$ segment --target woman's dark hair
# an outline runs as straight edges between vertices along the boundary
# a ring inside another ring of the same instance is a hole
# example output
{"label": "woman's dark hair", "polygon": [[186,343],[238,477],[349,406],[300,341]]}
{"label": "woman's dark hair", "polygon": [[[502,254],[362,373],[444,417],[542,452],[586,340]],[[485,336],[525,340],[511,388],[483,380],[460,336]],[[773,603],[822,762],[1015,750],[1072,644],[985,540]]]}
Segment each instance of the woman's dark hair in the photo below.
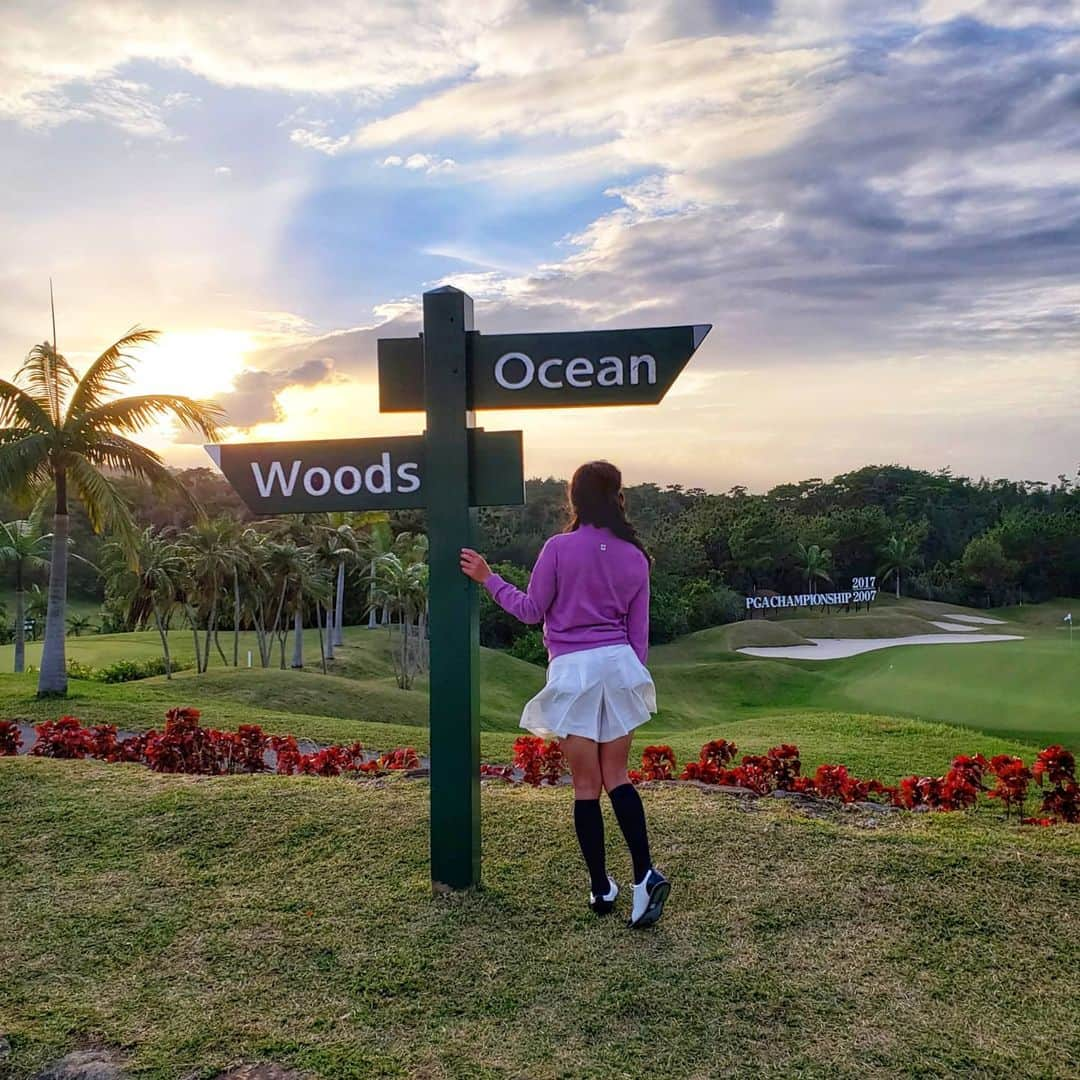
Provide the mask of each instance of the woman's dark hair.
{"label": "woman's dark hair", "polygon": [[577,531],[583,524],[608,528],[614,535],[634,545],[651,561],[650,557],[632,524],[627,520],[622,492],[622,477],[619,469],[607,461],[594,461],[583,464],[575,471],[569,486],[569,498],[571,517],[567,532]]}

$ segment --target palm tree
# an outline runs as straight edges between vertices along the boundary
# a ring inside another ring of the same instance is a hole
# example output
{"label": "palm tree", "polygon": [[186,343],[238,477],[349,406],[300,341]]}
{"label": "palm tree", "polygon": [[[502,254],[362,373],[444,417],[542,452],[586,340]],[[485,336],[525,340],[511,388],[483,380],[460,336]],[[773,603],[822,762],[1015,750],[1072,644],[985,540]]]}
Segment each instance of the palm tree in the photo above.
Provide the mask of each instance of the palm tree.
{"label": "palm tree", "polygon": [[106,527],[132,543],[137,533],[129,510],[107,472],[118,472],[186,492],[158,455],[128,438],[159,418],[170,417],[212,442],[218,437],[217,426],[223,415],[216,405],[181,396],[161,394],[110,397],[131,381],[132,349],[154,340],[156,332],[136,328],[101,352],[81,378],[56,347],[55,325],[52,340],[32,348],[14,381],[0,380],[0,489],[17,493],[52,494],[54,511],[46,630],[38,686],[38,695],[66,694],[68,683],[65,652],[69,518],[69,489],[79,497],[96,531]]}
{"label": "palm tree", "polygon": [[883,585],[890,577],[895,577],[896,598],[899,599],[901,594],[901,575],[909,572],[921,564],[922,559],[918,551],[918,543],[910,537],[899,537],[893,534],[880,552],[883,562],[878,572],[881,576]]}
{"label": "palm tree", "polygon": [[67,622],[68,631],[75,637],[79,637],[82,632],[92,630],[94,625],[88,616],[81,614],[75,614],[68,617]]}
{"label": "palm tree", "polygon": [[125,623],[137,629],[143,626],[152,617],[161,641],[168,680],[172,677],[168,634],[171,618],[179,603],[178,596],[184,583],[185,569],[183,558],[174,538],[155,532],[148,527],[140,535],[137,543],[133,568],[131,554],[126,545],[116,541],[106,544],[106,592],[122,607]]}
{"label": "palm tree", "polygon": [[25,668],[25,572],[48,566],[47,554],[50,537],[29,521],[18,520],[0,525],[0,561],[13,564],[15,583],[14,672],[21,673]]}
{"label": "palm tree", "polygon": [[[361,546],[361,556],[368,564],[368,593],[369,629],[374,629],[377,624],[378,601],[376,595],[379,589],[378,570],[380,560],[394,552],[395,538],[388,520],[374,523],[363,540]],[[386,622],[388,618],[388,609],[384,604],[382,622]]]}
{"label": "palm tree", "polygon": [[299,609],[296,593],[302,590],[302,580],[308,556],[304,548],[290,540],[280,541],[267,541],[264,571],[268,578],[275,614],[270,632],[278,637],[280,652],[280,668],[285,670],[285,645],[289,631],[288,615],[290,611],[295,614]]}
{"label": "palm tree", "polygon": [[412,624],[426,605],[428,574],[428,566],[422,562],[405,560],[394,552],[382,557],[380,565],[380,583],[376,596],[392,613],[400,616],[400,651],[393,652],[398,688],[407,689],[411,687],[413,674],[419,665],[410,645],[413,635]]}
{"label": "palm tree", "polygon": [[[365,511],[361,512],[334,512],[327,515],[329,526],[339,533],[343,547],[350,552],[340,561],[337,570],[332,641],[335,646],[344,645],[343,636],[344,598],[347,565],[366,558],[370,560],[369,545],[370,531],[377,526],[384,526],[389,533],[389,516],[385,511]],[[360,530],[369,530],[364,535]],[[391,544],[393,538],[390,532]]]}
{"label": "palm tree", "polygon": [[800,542],[797,547],[797,553],[806,576],[807,592],[813,594],[815,582],[821,580],[828,582],[833,581],[828,571],[832,563],[832,552],[828,549],[822,549],[818,544],[813,544],[808,547]]}
{"label": "palm tree", "polygon": [[[225,583],[232,578],[238,555],[230,519],[221,517],[211,520],[199,521],[180,537],[179,545],[186,569],[190,577],[191,588],[187,601],[187,612],[195,639],[197,672],[205,672],[208,668],[211,644],[216,644],[223,661],[227,662],[217,638],[217,625]],[[204,622],[205,637],[201,657],[199,653],[198,622],[201,614]]]}

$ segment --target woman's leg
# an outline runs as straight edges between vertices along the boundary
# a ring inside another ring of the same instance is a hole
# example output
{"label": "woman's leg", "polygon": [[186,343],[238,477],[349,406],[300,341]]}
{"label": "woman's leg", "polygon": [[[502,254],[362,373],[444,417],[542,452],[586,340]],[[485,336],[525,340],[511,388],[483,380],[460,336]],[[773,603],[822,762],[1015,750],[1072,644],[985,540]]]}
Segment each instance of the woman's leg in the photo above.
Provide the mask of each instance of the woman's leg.
{"label": "woman's leg", "polygon": [[574,812],[575,827],[581,850],[589,872],[592,893],[598,898],[607,895],[609,886],[606,867],[603,820],[599,799],[603,784],[598,746],[595,741],[572,735],[562,739],[563,751],[570,766],[575,793]]}
{"label": "woman's leg", "polygon": [[637,790],[629,781],[627,773],[627,763],[633,732],[618,739],[599,744],[599,757],[602,781],[631,854],[635,885],[643,882],[652,866],[644,808]]}

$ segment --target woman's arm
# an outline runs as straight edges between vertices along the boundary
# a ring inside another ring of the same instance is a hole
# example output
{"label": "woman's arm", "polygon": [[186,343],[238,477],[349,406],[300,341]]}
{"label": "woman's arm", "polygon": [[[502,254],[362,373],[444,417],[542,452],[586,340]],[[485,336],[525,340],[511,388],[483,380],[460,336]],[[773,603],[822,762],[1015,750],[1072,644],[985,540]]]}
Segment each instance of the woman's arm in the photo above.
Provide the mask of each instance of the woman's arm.
{"label": "woman's arm", "polygon": [[463,553],[462,566],[467,575],[482,584],[500,607],[523,622],[535,624],[542,621],[555,596],[556,586],[556,555],[550,540],[541,551],[531,575],[527,592],[523,592],[497,574],[490,571],[485,562],[472,552]]}
{"label": "woman's arm", "polygon": [[647,575],[642,585],[630,604],[627,619],[627,630],[629,643],[643,665],[647,662],[649,638],[650,583]]}

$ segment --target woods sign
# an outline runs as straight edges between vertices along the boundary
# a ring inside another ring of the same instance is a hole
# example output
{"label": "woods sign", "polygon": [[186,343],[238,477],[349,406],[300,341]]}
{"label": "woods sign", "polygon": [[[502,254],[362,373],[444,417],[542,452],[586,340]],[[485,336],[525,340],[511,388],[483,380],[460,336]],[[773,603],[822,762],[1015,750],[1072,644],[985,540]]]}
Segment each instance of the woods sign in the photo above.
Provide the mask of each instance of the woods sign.
{"label": "woods sign", "polygon": [[853,577],[850,590],[824,593],[811,593],[784,595],[758,595],[746,597],[746,610],[780,609],[822,606],[845,606],[854,603],[863,603],[870,604],[876,597],[876,576]]}

